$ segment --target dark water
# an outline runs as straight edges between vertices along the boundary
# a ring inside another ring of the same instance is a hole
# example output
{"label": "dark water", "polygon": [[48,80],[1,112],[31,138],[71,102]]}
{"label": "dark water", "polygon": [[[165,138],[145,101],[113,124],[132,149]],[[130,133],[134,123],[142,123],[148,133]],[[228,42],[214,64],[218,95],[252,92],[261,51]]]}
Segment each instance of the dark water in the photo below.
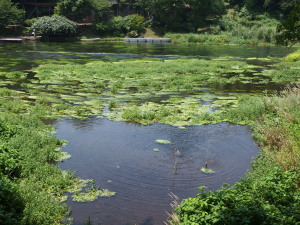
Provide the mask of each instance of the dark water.
{"label": "dark water", "polygon": [[[69,169],[81,177],[95,179],[101,187],[117,192],[116,196],[109,198],[101,198],[91,203],[83,203],[67,202],[71,207],[74,224],[84,224],[89,216],[94,224],[117,225],[130,224],[157,225],[162,224],[167,217],[165,211],[171,211],[170,206],[171,199],[168,194],[172,192],[181,198],[193,197],[197,192],[197,187],[206,186],[210,190],[218,190],[223,183],[232,184],[240,179],[249,168],[251,159],[258,153],[258,147],[251,138],[251,133],[248,127],[224,123],[212,125],[196,126],[189,126],[185,129],[180,129],[169,125],[157,124],[146,126],[130,123],[110,121],[106,119],[94,119],[90,120],[62,120],[55,123],[58,138],[70,141],[62,150],[68,152],[73,156],[59,165],[63,169]],[[205,162],[208,162],[208,168],[212,169],[217,173],[211,174],[205,174],[199,170],[205,166]],[[157,138],[172,141],[170,145],[156,143]],[[155,152],[152,148],[159,148],[160,152]],[[174,153],[178,150],[181,154],[179,156]]]}

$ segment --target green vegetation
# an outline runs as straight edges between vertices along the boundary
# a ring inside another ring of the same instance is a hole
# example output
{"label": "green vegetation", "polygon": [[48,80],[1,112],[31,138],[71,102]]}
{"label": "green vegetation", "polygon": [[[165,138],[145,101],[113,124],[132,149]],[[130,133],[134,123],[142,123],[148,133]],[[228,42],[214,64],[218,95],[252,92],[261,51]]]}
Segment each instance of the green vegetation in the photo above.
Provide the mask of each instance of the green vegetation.
{"label": "green vegetation", "polygon": [[[5,97],[0,104],[0,109],[14,112],[35,114],[42,118],[52,118],[66,116],[85,118],[92,115],[100,115],[106,106],[110,110],[104,114],[111,119],[129,121],[147,125],[156,122],[166,123],[179,126],[217,122],[224,120],[224,112],[242,102],[252,101],[246,96],[235,94],[229,94],[220,96],[203,92],[203,85],[215,86],[230,85],[247,85],[254,84],[261,85],[271,82],[279,84],[287,84],[295,82],[299,79],[297,71],[299,62],[287,62],[275,64],[276,71],[227,58],[213,60],[194,59],[184,60],[128,60],[117,62],[95,62],[82,65],[77,64],[71,65],[58,65],[52,64],[39,66],[36,70],[35,79],[27,79],[27,73],[11,72],[5,73],[5,77],[15,84],[20,85],[26,91],[12,91],[4,88],[2,92]],[[235,119],[244,117],[241,112]],[[250,112],[246,107],[243,112]],[[207,101],[211,104],[200,104]],[[210,111],[215,111],[214,115]]]}
{"label": "green vegetation", "polygon": [[10,113],[2,114],[0,122],[1,130],[1,149],[0,153],[1,163],[0,169],[1,179],[1,184],[0,188],[1,196],[0,220],[2,224],[57,224],[69,213],[66,205],[59,203],[65,191],[71,186],[75,179],[74,175],[66,171],[61,171],[56,164],[49,164],[60,158],[61,153],[57,149],[64,143],[51,135],[53,128],[45,125],[32,115],[31,117]]}
{"label": "green vegetation", "polygon": [[91,16],[92,10],[95,15],[95,20],[99,20],[105,15],[106,15],[109,10],[109,8],[110,4],[105,0],[82,0],[78,1],[68,0],[58,0],[57,6],[55,8],[55,14],[68,17],[69,18],[71,17],[74,21],[79,22],[80,22],[84,19]]}
{"label": "green vegetation", "polygon": [[196,1],[192,0],[165,0],[161,1],[153,0],[138,0],[137,5],[143,10],[146,15],[150,15],[154,17],[153,24],[152,23],[153,28],[159,32],[171,31],[176,32],[195,32],[201,26],[205,25],[208,16],[214,16],[221,15],[225,10],[224,4],[223,0],[200,0]]}
{"label": "green vegetation", "polygon": [[126,35],[129,37],[137,37],[141,35],[141,34],[145,32],[145,18],[142,16],[137,14],[133,14],[123,17],[119,16],[111,18],[111,19],[106,22],[105,21],[99,22],[94,25],[95,27],[95,32],[103,36],[125,37]]}
{"label": "green vegetation", "polygon": [[191,198],[184,200],[176,210],[178,219],[181,221],[178,224],[185,224],[189,225],[194,224],[249,224],[297,224],[299,221],[299,196],[300,192],[296,182],[297,180],[297,175],[296,171],[285,171],[274,164],[267,158],[262,159],[262,154],[253,166],[253,171],[247,177],[230,188],[225,186],[222,190],[214,192],[207,191],[202,188],[196,198]]}
{"label": "green vegetation", "polygon": [[[247,178],[234,186],[214,193],[204,191],[195,198],[184,201],[176,213],[183,224],[203,223],[236,224],[252,224],[257,221],[262,224],[280,224],[284,220],[293,225],[299,218],[297,209],[298,183],[297,179],[299,163],[299,111],[300,107],[299,86],[295,85],[299,80],[299,60],[289,55],[286,60],[292,57],[293,60],[274,63],[270,66],[259,66],[239,60],[227,57],[206,60],[202,59],[179,59],[171,60],[153,59],[125,60],[117,62],[92,62],[85,64],[45,64],[35,68],[33,72],[0,72],[3,83],[0,89],[0,127],[1,149],[0,153],[1,193],[0,219],[7,224],[15,224],[17,220],[24,224],[59,224],[68,213],[67,207],[59,202],[66,199],[65,192],[73,192],[73,199],[79,201],[88,201],[100,196],[110,196],[115,193],[105,190],[100,190],[93,181],[82,181],[69,172],[61,171],[54,162],[67,156],[58,149],[64,142],[58,140],[51,134],[52,128],[41,123],[39,119],[64,117],[87,118],[91,116],[105,116],[114,120],[122,120],[144,124],[159,122],[179,126],[212,123],[227,121],[233,123],[248,124],[252,127],[255,137],[265,150],[253,166],[253,171],[248,174]],[[275,85],[293,85],[281,94],[262,97],[263,92],[255,90],[251,94],[222,92],[222,85],[263,85],[271,82]],[[177,161],[173,164],[175,173],[178,167]],[[215,92],[209,92],[209,87],[214,87]],[[17,90],[9,89],[12,83]],[[271,63],[271,59],[260,59]],[[167,143],[166,139],[156,142]]]}
{"label": "green vegetation", "polygon": [[0,0],[0,29],[3,29],[6,25],[17,24],[21,24],[24,19],[25,11],[21,9],[20,10],[16,4],[15,4],[10,0]]}
{"label": "green vegetation", "polygon": [[201,171],[206,174],[211,174],[215,173],[215,171],[211,169],[208,169],[203,167],[202,166]]}
{"label": "green vegetation", "polygon": [[171,144],[171,142],[167,140],[157,139],[156,142],[162,144]]}
{"label": "green vegetation", "polygon": [[43,40],[49,41],[68,40],[76,34],[77,24],[72,21],[71,21],[64,17],[56,15],[50,16],[52,17],[47,16],[41,17],[36,20],[33,24],[31,29],[35,29],[36,33],[40,35],[42,35]]}
{"label": "green vegetation", "polygon": [[25,18],[25,11],[18,6],[18,5],[14,3],[10,0],[0,0],[0,35],[14,35],[15,33],[19,33],[23,30],[22,29],[21,27],[5,27],[8,25],[16,24],[21,25]]}
{"label": "green vegetation", "polygon": [[[93,26],[80,27],[79,35],[83,36],[94,37],[100,35],[104,37],[136,37],[143,36],[146,30],[151,30],[151,34],[155,36],[161,36],[165,35],[178,43],[232,44],[248,44],[246,45],[269,44],[292,45],[299,42],[299,31],[298,27],[299,17],[299,2],[287,0],[245,0],[241,1],[231,0],[226,1],[220,0],[162,0],[123,0],[116,3],[112,4],[105,0],[80,0],[76,1],[68,0],[51,1],[57,4],[54,8],[54,15],[65,16],[73,21],[87,23],[93,23]],[[2,31],[7,24],[23,24],[24,10],[17,9],[19,8],[9,0],[1,0],[0,5],[0,14]],[[26,15],[32,15],[29,8],[23,7],[27,9]],[[32,24],[32,20],[27,20],[27,25]],[[29,33],[29,28],[23,32]],[[66,24],[63,29],[66,30]]]}
{"label": "green vegetation", "polygon": [[207,191],[202,188],[200,194],[195,198],[191,198],[184,200],[176,210],[177,215],[172,215],[173,220],[172,224],[295,224],[299,223],[300,214],[299,209],[299,170],[300,166],[299,161],[300,141],[299,137],[300,129],[299,125],[300,105],[300,89],[299,85],[295,85],[282,92],[280,96],[260,97],[249,97],[247,101],[240,101],[238,107],[225,113],[222,118],[235,123],[241,123],[246,122],[251,125],[255,136],[258,141],[263,146],[263,151],[253,164],[252,169],[248,174],[246,178],[237,183],[232,187],[225,187],[224,189],[214,192]]}
{"label": "green vegetation", "polygon": [[290,16],[278,26],[279,35],[277,37],[277,43],[283,45],[287,46],[290,45],[290,46],[295,45],[295,44],[300,42],[300,27],[299,23],[300,19],[300,3],[296,2]]}
{"label": "green vegetation", "polygon": [[61,221],[69,214],[69,210],[66,205],[61,203],[67,199],[64,192],[75,192],[73,200],[90,201],[98,197],[110,196],[115,193],[105,190],[100,190],[99,187],[95,187],[95,183],[89,180],[85,181],[75,177],[76,176],[68,171],[61,171],[55,162],[64,158],[64,154],[58,149],[65,143],[52,136],[53,129],[50,125],[45,125],[34,115],[23,115],[10,112],[2,112],[0,116],[0,138],[1,142],[0,149],[0,179],[1,183],[0,190],[1,195],[0,200],[1,205],[0,210],[0,224],[27,224],[34,225],[43,224],[47,225],[52,224],[61,224]]}
{"label": "green vegetation", "polygon": [[272,18],[266,15],[252,15],[245,7],[240,11],[228,11],[228,13],[220,18],[216,23],[208,28],[204,29],[200,29],[198,34],[196,33],[187,34],[173,33],[168,33],[164,36],[170,38],[174,41],[178,43],[207,44],[245,44],[256,45],[262,43],[275,43],[276,32],[276,28],[279,23],[276,19],[272,19]]}

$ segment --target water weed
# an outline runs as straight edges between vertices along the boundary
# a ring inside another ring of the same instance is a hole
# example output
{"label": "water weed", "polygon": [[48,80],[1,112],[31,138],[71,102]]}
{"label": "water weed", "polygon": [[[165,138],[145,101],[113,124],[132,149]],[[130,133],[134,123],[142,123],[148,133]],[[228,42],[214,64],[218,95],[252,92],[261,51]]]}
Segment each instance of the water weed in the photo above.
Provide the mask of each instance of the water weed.
{"label": "water weed", "polygon": [[170,144],[172,143],[168,140],[158,139],[154,142],[158,143],[163,144]]}
{"label": "water weed", "polygon": [[203,173],[208,174],[213,174],[216,172],[214,170],[210,169],[208,169],[203,167],[200,169]]}

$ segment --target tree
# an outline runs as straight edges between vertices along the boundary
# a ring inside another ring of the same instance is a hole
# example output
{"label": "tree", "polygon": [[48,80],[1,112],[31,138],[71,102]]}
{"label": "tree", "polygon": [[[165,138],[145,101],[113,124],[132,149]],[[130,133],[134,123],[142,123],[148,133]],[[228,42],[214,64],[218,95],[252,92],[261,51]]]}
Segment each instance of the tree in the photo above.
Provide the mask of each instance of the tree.
{"label": "tree", "polygon": [[279,33],[276,38],[276,42],[280,45],[291,46],[295,44],[300,42],[300,3],[296,3],[292,11],[288,19],[287,19],[280,24],[277,28]]}
{"label": "tree", "polygon": [[105,0],[60,0],[57,4],[55,11],[56,14],[65,16],[72,19],[76,21],[80,21],[86,17],[91,16],[93,13],[96,20],[102,17],[105,13],[109,11],[110,4]]}
{"label": "tree", "polygon": [[17,4],[12,3],[10,0],[0,0],[0,27],[3,27],[10,24],[22,23],[24,19],[25,11],[23,10],[18,8]]}
{"label": "tree", "polygon": [[212,16],[221,15],[224,9],[224,4],[223,0],[137,0],[136,4],[140,6],[141,9],[145,10],[145,14],[153,17],[155,23],[157,27],[163,27],[167,31],[177,31],[194,32],[201,26],[205,23],[208,16]]}

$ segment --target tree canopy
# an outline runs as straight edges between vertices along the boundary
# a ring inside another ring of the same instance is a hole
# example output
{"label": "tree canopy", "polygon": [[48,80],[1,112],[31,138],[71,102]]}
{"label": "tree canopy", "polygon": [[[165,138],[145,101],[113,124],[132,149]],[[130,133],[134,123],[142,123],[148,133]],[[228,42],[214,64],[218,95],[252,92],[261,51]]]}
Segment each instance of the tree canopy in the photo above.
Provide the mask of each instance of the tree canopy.
{"label": "tree canopy", "polygon": [[77,22],[90,15],[94,14],[94,15],[96,19],[101,17],[109,10],[110,4],[105,0],[60,0],[57,4],[55,11],[56,14],[65,16],[69,17]]}
{"label": "tree canopy", "polygon": [[295,44],[300,42],[300,3],[297,3],[291,13],[289,17],[289,18],[284,21],[278,26],[278,30],[279,34],[277,37],[277,44],[282,45],[288,46],[289,45],[291,46]]}
{"label": "tree canopy", "polygon": [[198,27],[204,23],[208,16],[212,16],[221,15],[224,10],[224,4],[223,0],[137,0],[137,4],[143,11],[144,9],[145,14],[153,17],[154,22],[158,27],[162,27],[166,30],[173,31],[184,31],[191,32],[196,31]]}
{"label": "tree canopy", "polygon": [[23,9],[19,9],[18,6],[9,0],[0,0],[0,27],[2,27],[10,24],[14,24],[21,23],[24,19],[25,12]]}

